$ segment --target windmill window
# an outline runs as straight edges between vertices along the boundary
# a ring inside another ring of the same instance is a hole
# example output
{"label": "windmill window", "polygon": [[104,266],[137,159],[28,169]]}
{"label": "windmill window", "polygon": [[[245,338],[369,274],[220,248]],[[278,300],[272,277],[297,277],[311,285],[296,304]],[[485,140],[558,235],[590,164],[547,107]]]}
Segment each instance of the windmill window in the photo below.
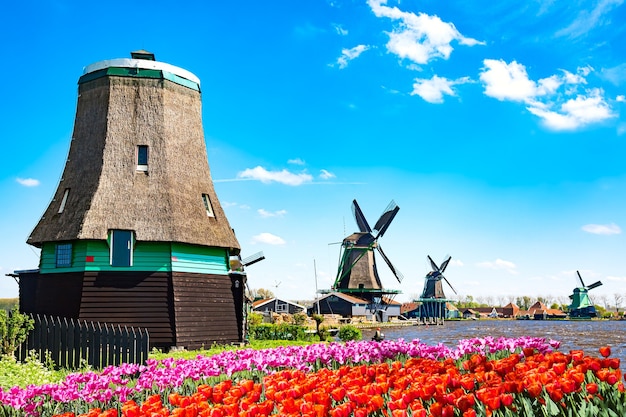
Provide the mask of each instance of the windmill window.
{"label": "windmill window", "polygon": [[72,255],[72,243],[66,244],[57,244],[55,249],[55,253],[56,267],[71,267]]}
{"label": "windmill window", "polygon": [[209,196],[208,194],[202,194],[202,199],[206,210],[207,216],[212,217],[214,217],[214,213],[212,207]]}
{"label": "windmill window", "polygon": [[148,169],[148,157],[149,155],[148,150],[148,146],[146,145],[138,145],[137,148],[137,171],[142,171],[146,172]]}
{"label": "windmill window", "polygon": [[62,200],[60,205],[58,211],[59,214],[63,212],[69,195],[70,189],[68,188],[66,188],[64,192]]}

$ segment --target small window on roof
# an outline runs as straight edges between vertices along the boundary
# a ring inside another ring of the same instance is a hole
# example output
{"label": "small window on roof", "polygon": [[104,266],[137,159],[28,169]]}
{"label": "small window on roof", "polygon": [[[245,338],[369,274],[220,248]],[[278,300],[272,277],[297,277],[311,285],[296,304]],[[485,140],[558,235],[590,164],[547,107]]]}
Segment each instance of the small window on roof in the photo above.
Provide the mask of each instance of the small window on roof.
{"label": "small window on roof", "polygon": [[58,211],[59,214],[63,212],[69,195],[70,189],[68,188],[66,188],[64,192],[62,200],[60,205]]}
{"label": "small window on roof", "polygon": [[55,250],[55,255],[56,267],[71,267],[72,255],[72,246],[71,242],[66,244],[57,244]]}
{"label": "small window on roof", "polygon": [[148,169],[148,157],[149,155],[148,150],[148,146],[146,145],[138,145],[137,148],[137,170],[140,171],[147,171]]}
{"label": "small window on roof", "polygon": [[212,207],[209,196],[208,194],[202,194],[202,197],[207,214],[210,217],[214,217],[214,213]]}

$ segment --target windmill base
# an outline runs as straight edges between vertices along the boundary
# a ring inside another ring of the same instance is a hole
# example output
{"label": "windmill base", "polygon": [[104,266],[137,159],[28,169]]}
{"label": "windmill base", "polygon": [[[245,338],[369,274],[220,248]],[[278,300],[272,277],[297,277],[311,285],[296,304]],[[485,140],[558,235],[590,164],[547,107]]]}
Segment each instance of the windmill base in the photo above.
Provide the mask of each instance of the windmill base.
{"label": "windmill base", "polygon": [[221,344],[240,343],[245,341],[245,317],[244,302],[245,274],[220,275],[176,272],[73,272],[61,274],[40,274],[36,271],[19,274],[20,312],[62,317],[148,329],[151,347],[169,349],[176,346],[188,349],[197,349],[217,343]]}

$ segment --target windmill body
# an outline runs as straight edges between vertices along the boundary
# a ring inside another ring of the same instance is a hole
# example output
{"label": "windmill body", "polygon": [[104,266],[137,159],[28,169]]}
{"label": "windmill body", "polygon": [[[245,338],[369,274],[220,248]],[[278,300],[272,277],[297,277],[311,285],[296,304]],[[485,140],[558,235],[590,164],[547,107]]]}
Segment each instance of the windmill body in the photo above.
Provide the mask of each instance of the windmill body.
{"label": "windmill body", "polygon": [[456,291],[447,279],[443,274],[452,257],[448,257],[440,266],[435,263],[429,255],[428,257],[432,270],[425,276],[424,287],[421,297],[417,300],[420,304],[419,311],[419,316],[420,320],[426,323],[443,324],[447,314],[446,302],[452,301],[446,298],[443,287],[444,280],[456,295]]}
{"label": "windmill body", "polygon": [[578,270],[577,273],[582,286],[574,288],[572,295],[570,295],[571,303],[569,307],[569,314],[570,318],[583,319],[588,319],[597,317],[597,312],[595,307],[588,294],[591,289],[601,286],[603,282],[598,281],[588,286],[586,286]]}
{"label": "windmill body", "polygon": [[352,234],[343,239],[341,247],[340,261],[336,278],[331,290],[322,290],[321,293],[336,292],[345,293],[364,300],[369,304],[371,310],[377,311],[385,308],[385,302],[391,300],[401,291],[384,289],[377,269],[376,256],[380,256],[400,283],[403,276],[393,265],[382,249],[378,241],[384,234],[399,210],[398,206],[392,201],[380,217],[373,228],[370,227],[361,210],[356,200],[353,200],[353,213],[360,231]]}
{"label": "windmill body", "polygon": [[342,258],[339,274],[341,278],[336,284],[336,289],[341,290],[357,290],[361,289],[372,290],[379,290],[383,288],[378,274],[374,252],[376,244],[371,238],[371,234],[367,233],[354,233],[343,240],[342,245],[343,249]]}

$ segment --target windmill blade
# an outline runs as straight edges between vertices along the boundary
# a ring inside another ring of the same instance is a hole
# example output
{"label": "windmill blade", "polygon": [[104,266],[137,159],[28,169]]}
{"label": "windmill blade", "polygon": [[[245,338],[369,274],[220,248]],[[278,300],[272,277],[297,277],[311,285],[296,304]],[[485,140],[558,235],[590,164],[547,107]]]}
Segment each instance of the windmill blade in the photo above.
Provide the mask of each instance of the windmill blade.
{"label": "windmill blade", "polygon": [[437,265],[428,254],[427,256],[430,262],[431,266],[434,272],[435,271],[439,271],[439,267]]}
{"label": "windmill blade", "polygon": [[453,291],[456,295],[458,295],[457,291],[455,289],[447,279],[445,276],[442,276],[445,281],[448,285]]}
{"label": "windmill blade", "polygon": [[447,256],[449,257],[442,263],[440,268],[440,272],[443,273],[448,265],[451,259],[451,256]]}
{"label": "windmill blade", "polygon": [[378,245],[377,248],[381,256],[385,261],[391,270],[398,281],[400,283],[402,282],[403,278],[404,278],[402,273],[394,267],[388,258],[383,251],[380,245]]}
{"label": "windmill blade", "polygon": [[242,265],[244,266],[248,266],[258,262],[265,259],[264,253],[261,251],[249,256],[242,260]]}
{"label": "windmill blade", "polygon": [[590,290],[600,286],[603,285],[601,281],[598,281],[592,284],[585,288],[588,290]]}
{"label": "windmill blade", "polygon": [[579,271],[577,270],[576,272],[581,283],[584,288],[585,286],[584,282]]}
{"label": "windmill blade", "polygon": [[399,206],[392,200],[387,207],[374,226],[374,230],[378,231],[377,237],[381,237],[386,231],[389,226],[399,210]]}
{"label": "windmill blade", "polygon": [[371,233],[372,230],[369,225],[358,204],[355,198],[353,201],[352,209],[354,217],[359,228],[360,232],[367,232]]}

